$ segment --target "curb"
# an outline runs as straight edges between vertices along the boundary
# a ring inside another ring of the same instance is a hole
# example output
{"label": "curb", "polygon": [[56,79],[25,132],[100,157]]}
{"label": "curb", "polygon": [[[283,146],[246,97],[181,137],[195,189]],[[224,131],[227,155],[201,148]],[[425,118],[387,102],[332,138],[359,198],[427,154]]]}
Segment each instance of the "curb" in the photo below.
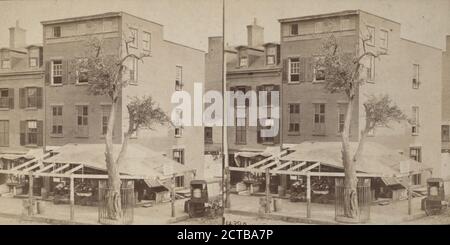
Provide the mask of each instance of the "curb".
{"label": "curb", "polygon": [[291,223],[315,224],[320,225],[340,225],[340,223],[333,221],[324,220],[318,219],[314,219],[303,217],[295,217],[283,215],[282,214],[270,213],[269,214],[252,212],[248,211],[236,210],[226,210],[225,213],[233,214],[238,215],[254,217],[272,220],[279,220]]}

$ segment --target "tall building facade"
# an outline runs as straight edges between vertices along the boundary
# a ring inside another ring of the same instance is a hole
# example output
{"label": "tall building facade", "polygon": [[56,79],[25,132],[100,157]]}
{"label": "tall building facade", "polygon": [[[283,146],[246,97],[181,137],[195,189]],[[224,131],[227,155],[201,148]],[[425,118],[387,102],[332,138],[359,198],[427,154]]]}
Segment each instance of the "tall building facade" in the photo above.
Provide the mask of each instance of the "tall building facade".
{"label": "tall building facade", "polygon": [[[171,103],[171,96],[176,91],[186,91],[193,95],[194,83],[204,83],[204,52],[184,45],[165,40],[162,25],[122,12],[112,12],[102,14],[57,20],[43,21],[44,45],[43,61],[45,66],[46,108],[46,144],[51,145],[63,145],[67,143],[103,143],[111,104],[109,97],[92,95],[88,92],[90,75],[72,65],[83,60],[89,47],[87,43],[94,37],[102,41],[104,55],[125,56],[125,40],[133,40],[129,45],[129,52],[138,56],[143,53],[151,54],[142,61],[129,59],[127,78],[131,82],[122,91],[116,114],[113,143],[121,143],[128,126],[128,116],[127,105],[132,97],[151,96],[169,116],[176,105]],[[196,170],[199,178],[203,176],[203,127],[173,127],[165,125],[155,127],[155,130],[140,129],[129,142],[144,145]],[[183,187],[189,180],[180,177],[176,184]]]}
{"label": "tall building facade", "polygon": [[22,28],[16,22],[16,26],[9,28],[10,42],[9,47],[0,48],[0,153],[8,153],[15,154],[26,153],[31,149],[39,148],[43,146],[43,121],[44,117],[43,110],[43,85],[44,81],[42,65],[43,50],[41,45],[26,45],[26,30]]}
{"label": "tall building facade", "polygon": [[[378,128],[369,135],[368,140],[378,142],[414,159],[432,166],[434,176],[441,176],[440,141],[441,96],[441,50],[436,48],[405,39],[401,37],[401,24],[360,10],[353,10],[327,14],[284,19],[279,20],[281,27],[281,58],[283,65],[282,88],[283,114],[283,143],[299,143],[303,141],[340,141],[347,102],[346,96],[342,94],[331,94],[325,90],[323,70],[313,64],[323,55],[323,41],[333,35],[342,51],[357,55],[362,53],[362,40],[369,37],[366,48],[372,51],[379,50],[388,54],[377,58],[367,58],[364,62],[365,71],[363,75],[368,82],[359,88],[351,124],[350,137],[353,142],[359,140],[361,131],[365,126],[365,114],[363,104],[370,95],[387,94],[400,109],[410,118],[411,124],[407,123],[393,124],[391,128]],[[423,184],[426,176],[414,176],[414,184]]]}

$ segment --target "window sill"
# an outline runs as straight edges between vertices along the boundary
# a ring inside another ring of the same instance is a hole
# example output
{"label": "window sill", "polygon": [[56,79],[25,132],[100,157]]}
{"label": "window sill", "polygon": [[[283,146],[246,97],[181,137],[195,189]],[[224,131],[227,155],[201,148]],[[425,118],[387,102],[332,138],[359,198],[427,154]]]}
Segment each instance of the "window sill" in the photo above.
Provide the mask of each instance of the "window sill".
{"label": "window sill", "polygon": [[178,138],[182,138],[182,135],[176,135],[173,137]]}
{"label": "window sill", "polygon": [[39,109],[36,107],[27,107],[23,109],[29,111],[35,111]]}
{"label": "window sill", "polygon": [[128,84],[134,86],[138,86],[138,82],[136,81],[131,81],[133,82],[129,82]]}
{"label": "window sill", "polygon": [[287,84],[300,84],[300,81],[296,82],[298,81],[292,82],[288,81]]}
{"label": "window sill", "polygon": [[53,138],[64,138],[64,135],[54,134],[50,134],[50,137]]}
{"label": "window sill", "polygon": [[89,136],[75,136],[75,138],[89,138]]}
{"label": "window sill", "polygon": [[273,142],[264,142],[260,144],[264,145],[275,145],[275,143]]}
{"label": "window sill", "polygon": [[315,84],[320,84],[325,83],[325,80],[313,80],[312,83]]}
{"label": "window sill", "polygon": [[411,136],[419,136],[419,133],[412,133]]}
{"label": "window sill", "polygon": [[61,87],[64,85],[62,84],[51,84],[48,86],[53,87]]}
{"label": "window sill", "polygon": [[30,148],[38,148],[39,146],[35,144],[28,144],[30,145],[25,145],[25,147]]}
{"label": "window sill", "polygon": [[300,136],[300,133],[296,133],[292,132],[290,133],[286,134],[289,136]]}
{"label": "window sill", "polygon": [[245,145],[248,143],[244,142],[235,142],[235,145]]}
{"label": "window sill", "polygon": [[90,84],[88,82],[84,83],[80,83],[76,82],[75,85],[76,86],[86,86]]}

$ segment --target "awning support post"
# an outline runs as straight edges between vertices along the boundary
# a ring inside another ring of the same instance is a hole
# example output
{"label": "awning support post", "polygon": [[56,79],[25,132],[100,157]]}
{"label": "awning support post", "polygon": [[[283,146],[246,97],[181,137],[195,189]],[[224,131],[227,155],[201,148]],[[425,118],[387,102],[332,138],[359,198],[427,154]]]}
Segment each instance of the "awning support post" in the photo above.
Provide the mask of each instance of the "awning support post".
{"label": "awning support post", "polygon": [[311,218],[311,178],[308,172],[306,176],[307,178],[307,194],[306,192],[307,196],[306,198],[307,200],[307,218]]}
{"label": "awning support post", "polygon": [[412,190],[411,186],[412,178],[412,173],[410,170],[408,177],[408,215],[412,215]]}
{"label": "awning support post", "polygon": [[171,217],[175,217],[175,181],[176,175],[175,172],[172,176],[171,185]]}
{"label": "awning support post", "polygon": [[34,214],[34,205],[33,196],[34,182],[32,173],[30,171],[29,176],[29,188],[28,192],[29,202],[28,211],[28,215],[31,216]]}
{"label": "awning support post", "polygon": [[74,179],[72,175],[70,178],[70,220],[73,221],[74,219]]}
{"label": "awning support post", "polygon": [[266,186],[265,190],[266,198],[265,213],[270,213],[270,175],[268,167],[265,172],[266,182]]}

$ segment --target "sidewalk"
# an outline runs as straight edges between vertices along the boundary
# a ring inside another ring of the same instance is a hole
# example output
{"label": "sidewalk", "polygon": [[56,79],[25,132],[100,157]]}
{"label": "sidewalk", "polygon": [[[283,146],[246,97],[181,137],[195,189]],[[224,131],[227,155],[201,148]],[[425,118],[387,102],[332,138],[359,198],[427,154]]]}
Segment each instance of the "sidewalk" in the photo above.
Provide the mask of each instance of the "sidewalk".
{"label": "sidewalk", "polygon": [[[311,203],[311,219],[306,218],[306,203],[302,202],[291,202],[287,199],[277,199],[281,201],[281,210],[267,214],[258,214],[260,197],[256,196],[236,195],[234,194],[230,196],[231,200],[231,208],[226,212],[233,214],[260,217],[297,223],[324,224],[340,224],[335,221],[335,206],[332,204],[325,204]],[[412,201],[412,216],[408,215],[408,201],[397,201],[385,206],[374,204],[371,207],[371,214],[369,224],[397,224],[414,219],[425,217],[425,213],[420,208],[421,202],[421,198],[414,198]]]}
{"label": "sidewalk", "polygon": [[[51,202],[45,202],[45,209],[43,214],[37,214],[32,217],[24,216],[22,213],[23,208],[22,201],[24,199],[0,197],[0,216],[11,218],[13,217],[22,219],[55,224],[98,224],[98,207],[84,206],[76,205],[74,211],[74,220],[70,221],[70,205],[55,205]],[[175,203],[175,218],[171,218],[171,203],[164,203],[155,205],[155,206],[146,208],[142,207],[138,207],[134,209],[134,220],[133,224],[138,225],[145,225],[168,224],[189,218],[188,216],[184,211],[184,200],[177,200]]]}

